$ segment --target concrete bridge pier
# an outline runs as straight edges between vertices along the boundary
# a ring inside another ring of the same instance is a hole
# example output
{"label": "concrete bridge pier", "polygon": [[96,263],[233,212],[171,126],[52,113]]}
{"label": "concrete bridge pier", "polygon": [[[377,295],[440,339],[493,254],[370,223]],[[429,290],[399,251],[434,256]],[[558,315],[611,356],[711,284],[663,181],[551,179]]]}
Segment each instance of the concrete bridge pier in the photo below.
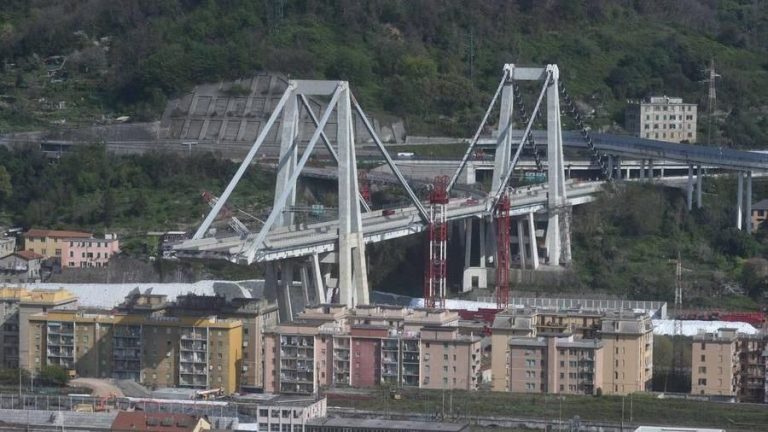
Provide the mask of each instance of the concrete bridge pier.
{"label": "concrete bridge pier", "polygon": [[693,165],[689,163],[688,168],[688,177],[686,187],[686,194],[687,208],[689,211],[692,210],[693,196]]}
{"label": "concrete bridge pier", "polygon": [[648,159],[648,179],[649,177],[650,181],[653,181],[654,174],[654,170],[653,159]]}
{"label": "concrete bridge pier", "polygon": [[753,229],[752,220],[752,171],[748,171],[746,174],[746,192],[745,196],[746,200],[746,208],[745,212],[746,222],[746,229],[747,233],[752,233]]}
{"label": "concrete bridge pier", "polygon": [[697,167],[696,193],[697,208],[702,208],[702,188],[703,178],[702,167],[700,163]]}

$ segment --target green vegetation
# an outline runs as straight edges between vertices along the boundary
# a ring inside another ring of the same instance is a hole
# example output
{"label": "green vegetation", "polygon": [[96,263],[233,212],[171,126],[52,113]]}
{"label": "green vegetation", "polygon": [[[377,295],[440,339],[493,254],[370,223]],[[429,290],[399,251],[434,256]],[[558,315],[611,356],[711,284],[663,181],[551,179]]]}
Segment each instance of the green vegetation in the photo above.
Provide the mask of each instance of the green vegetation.
{"label": "green vegetation", "polygon": [[719,403],[674,399],[661,399],[649,394],[634,394],[625,398],[614,396],[566,396],[561,399],[556,395],[528,394],[515,394],[481,391],[477,392],[455,391],[402,390],[403,398],[399,400],[391,399],[387,390],[376,391],[371,399],[330,398],[329,405],[375,410],[382,412],[410,412],[433,415],[445,412],[450,418],[450,407],[453,406],[453,417],[467,421],[475,416],[500,416],[536,418],[551,420],[561,418],[565,420],[578,416],[583,420],[602,421],[618,423],[623,419],[626,423],[647,425],[696,426],[718,427],[733,431],[768,431],[768,425],[764,422],[765,410],[761,405]]}
{"label": "green vegetation", "polygon": [[[130,250],[133,239],[144,242],[146,230],[159,230],[188,229],[196,225],[209,206],[201,199],[201,191],[208,190],[218,195],[238,167],[235,163],[217,158],[210,154],[195,155],[189,158],[157,153],[128,156],[108,155],[102,145],[82,146],[58,160],[47,159],[40,151],[28,150],[10,151],[0,146],[0,174],[7,171],[10,185],[7,199],[0,200],[0,220],[25,227],[70,228],[91,230],[95,232],[116,231],[128,241],[122,244]],[[230,206],[251,210],[262,210],[271,199],[274,186],[269,176],[254,165],[241,182],[230,200]]]}
{"label": "green vegetation", "polygon": [[[767,270],[762,259],[744,260],[767,255],[768,244],[762,230],[754,237],[734,228],[735,182],[727,179],[712,179],[705,183],[706,194],[704,208],[687,212],[683,191],[649,185],[626,184],[610,189],[593,205],[576,208],[574,218],[574,266],[584,286],[631,299],[656,299],[673,300],[675,269],[674,261],[679,253],[683,262],[685,286],[685,300],[688,307],[731,307],[739,309],[757,309],[756,303],[742,296],[725,295],[724,285],[740,282],[752,299],[761,301],[766,291]],[[766,184],[756,183],[754,196],[764,196]]]}
{"label": "green vegetation", "polygon": [[47,365],[42,367],[38,375],[38,379],[45,385],[59,386],[61,387],[66,386],[70,379],[69,372],[61,366],[55,365]]}
{"label": "green vegetation", "polygon": [[[737,0],[702,2],[695,0],[626,2],[574,0],[569,2],[452,0],[441,2],[422,0],[325,1],[179,0],[117,2],[110,0],[79,2],[8,0],[0,4],[0,55],[5,59],[0,81],[0,130],[14,130],[59,124],[91,124],[103,113],[114,117],[126,114],[140,120],[154,118],[167,99],[199,83],[238,78],[261,70],[280,71],[295,77],[348,79],[367,109],[405,117],[409,133],[468,136],[477,125],[481,112],[498,80],[502,63],[533,64],[558,63],[569,90],[593,116],[592,127],[608,127],[621,122],[626,99],[658,94],[680,95],[706,108],[705,69],[713,57],[722,76],[719,83],[715,141],[729,145],[762,146],[768,132],[763,100],[768,96],[766,53],[768,49],[768,10],[755,1]],[[56,72],[61,59],[50,56],[66,56],[64,66]]]}

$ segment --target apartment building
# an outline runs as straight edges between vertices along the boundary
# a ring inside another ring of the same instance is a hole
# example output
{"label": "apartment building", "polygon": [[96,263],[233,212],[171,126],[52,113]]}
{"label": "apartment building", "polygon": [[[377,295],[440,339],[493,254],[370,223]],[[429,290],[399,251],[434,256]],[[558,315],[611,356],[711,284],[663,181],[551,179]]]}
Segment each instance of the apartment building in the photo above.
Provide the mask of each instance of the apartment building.
{"label": "apartment building", "polygon": [[536,337],[510,337],[505,377],[505,391],[516,392],[570,394],[592,394],[603,387],[603,343],[596,339],[576,340],[573,335],[559,334],[546,334]]}
{"label": "apartment building", "polygon": [[697,105],[683,102],[682,98],[663,96],[655,96],[646,101],[629,104],[625,112],[625,126],[627,131],[636,136],[644,138],[672,142],[696,143],[697,139]]}
{"label": "apartment building", "polygon": [[285,396],[280,396],[257,402],[256,419],[260,431],[306,432],[307,423],[313,419],[325,417],[327,414],[327,400],[325,397]]}
{"label": "apartment building", "polygon": [[762,332],[751,335],[737,333],[735,329],[721,328],[717,332],[697,334],[692,341],[692,356],[691,393],[697,395],[720,396],[728,396],[744,402],[768,402],[768,381],[766,371],[768,367],[768,333]]}
{"label": "apartment building", "polygon": [[600,311],[580,309],[563,310],[523,307],[514,307],[498,313],[494,320],[491,339],[491,388],[496,391],[563,393],[583,393],[600,391],[606,394],[625,394],[648,389],[652,378],[652,351],[653,341],[651,320],[647,315],[630,311]]}
{"label": "apartment building", "polygon": [[307,394],[315,393],[322,387],[368,387],[385,384],[437,389],[461,389],[472,390],[477,388],[480,370],[480,337],[460,334],[458,326],[459,318],[457,313],[441,310],[414,309],[386,306],[362,306],[351,310],[339,305],[322,305],[308,309],[291,322],[282,324],[265,333],[264,342],[265,364],[265,391],[272,392]]}
{"label": "apartment building", "polygon": [[629,311],[610,311],[603,316],[598,336],[604,345],[603,390],[604,394],[626,394],[650,390],[653,372],[653,328],[651,320],[646,314]]}
{"label": "apartment building", "polygon": [[735,329],[722,328],[715,333],[702,333],[693,337],[692,347],[691,378],[691,393],[699,395],[737,396],[740,384],[739,376],[740,370],[738,339]]}
{"label": "apartment building", "polygon": [[[0,287],[0,339],[2,343],[0,353],[0,363],[3,367],[12,368],[19,367],[21,357],[28,352],[28,345],[24,341],[28,334],[28,327],[21,324],[29,315],[60,307],[72,307],[76,305],[77,299],[73,294],[63,289],[55,290],[36,289],[30,290],[23,288]],[[29,368],[25,364],[21,363],[22,367]]]}
{"label": "apartment building", "polygon": [[46,258],[32,251],[19,251],[0,258],[0,282],[11,284],[28,283],[40,282],[42,278],[42,262]]}
{"label": "apartment building", "polygon": [[0,237],[0,258],[2,258],[12,254],[15,251],[16,239],[15,237]]}
{"label": "apartment building", "polygon": [[126,379],[133,379],[151,388],[165,387],[220,388],[228,394],[239,390],[239,374],[242,358],[242,323],[237,320],[220,319],[215,316],[205,317],[185,317],[151,316],[90,313],[74,310],[54,310],[29,316],[29,329],[27,342],[29,349],[27,363],[31,364],[33,373],[46,365],[57,365],[70,371],[72,376]]}
{"label": "apartment building", "polygon": [[102,239],[94,237],[92,233],[73,231],[31,229],[24,234],[24,250],[31,251],[49,258],[58,260],[62,268],[73,268],[104,267],[115,254],[119,253],[119,241],[115,234],[108,234]]}

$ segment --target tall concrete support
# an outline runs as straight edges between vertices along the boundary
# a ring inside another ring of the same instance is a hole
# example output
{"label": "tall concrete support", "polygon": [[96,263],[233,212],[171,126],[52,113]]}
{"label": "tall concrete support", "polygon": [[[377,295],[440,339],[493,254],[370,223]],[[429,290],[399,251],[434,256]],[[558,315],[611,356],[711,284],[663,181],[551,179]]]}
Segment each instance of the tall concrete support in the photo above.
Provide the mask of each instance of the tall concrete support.
{"label": "tall concrete support", "polygon": [[621,180],[622,178],[621,157],[619,156],[614,156],[614,162],[616,170],[615,176],[616,180]]}
{"label": "tall concrete support", "polygon": [[521,269],[526,269],[526,245],[524,227],[523,219],[517,219],[517,227],[518,247],[520,259],[520,265]]}
{"label": "tall concrete support", "polygon": [[561,232],[566,236],[571,237],[568,229],[563,230],[561,212],[565,205],[566,199],[564,171],[564,161],[562,145],[562,131],[560,115],[559,90],[559,71],[556,65],[548,65],[546,70],[550,72],[550,79],[547,91],[547,127],[548,197],[548,234],[547,253],[550,265],[559,265],[561,260]]}
{"label": "tall concrete support", "polygon": [[486,260],[487,256],[487,252],[486,248],[487,242],[486,243],[487,228],[487,224],[485,220],[481,218],[479,221],[479,228],[478,232],[479,242],[479,268],[485,268],[487,264]]}
{"label": "tall concrete support", "polygon": [[337,104],[337,136],[339,160],[338,166],[339,234],[339,278],[340,302],[350,307],[369,303],[369,295],[365,254],[365,247],[360,209],[357,200],[359,192],[358,187],[353,125],[349,88],[347,83],[343,81],[340,85],[341,94]]}
{"label": "tall concrete support", "polygon": [[528,214],[529,242],[530,246],[530,252],[532,263],[532,267],[534,270],[539,268],[539,263],[538,249],[537,245],[536,234],[535,226],[534,215],[532,212]]}
{"label": "tall concrete support", "polygon": [[746,208],[745,212],[746,222],[746,229],[747,233],[752,233],[753,229],[752,218],[752,171],[748,171],[746,175],[746,194],[745,198],[746,202]]}
{"label": "tall concrete support", "polygon": [[[501,95],[499,121],[498,126],[499,136],[496,149],[494,163],[494,167],[491,190],[495,191],[499,189],[504,177],[511,163],[512,151],[512,135],[507,131],[512,128],[514,101],[514,88],[512,79],[505,79],[503,85]],[[511,78],[514,74],[514,64],[508,64],[504,66],[505,76]]]}
{"label": "tall concrete support", "polygon": [[645,179],[646,177],[646,169],[645,171],[646,164],[646,160],[641,158],[640,163],[639,178],[641,179]]}
{"label": "tall concrete support", "polygon": [[[286,102],[283,112],[282,120],[280,128],[280,149],[276,181],[273,208],[279,205],[278,200],[284,190],[288,189],[289,193],[286,205],[291,206],[295,206],[296,198],[296,188],[288,182],[297,168],[298,154],[299,118],[298,102],[296,97],[291,97]],[[275,226],[288,226],[293,225],[293,220],[294,216],[293,212],[288,212],[279,214],[275,222]]]}
{"label": "tall concrete support", "polygon": [[652,182],[654,175],[654,168],[653,161],[652,159],[648,159],[648,177]]}
{"label": "tall concrete support", "polygon": [[688,211],[692,210],[693,196],[693,165],[689,163],[688,168],[688,176],[686,188],[687,205]]}
{"label": "tall concrete support", "polygon": [[744,216],[743,211],[743,197],[744,193],[743,189],[744,177],[744,173],[740,172],[737,172],[737,194],[736,217],[736,226],[738,230],[742,230],[743,224],[742,226]]}
{"label": "tall concrete support", "polygon": [[696,192],[696,196],[697,208],[702,208],[702,190],[703,178],[702,167],[699,163],[697,166],[697,171]]}
{"label": "tall concrete support", "polygon": [[608,179],[612,179],[614,175],[614,157],[610,155],[608,157],[608,169],[607,167],[608,175]]}
{"label": "tall concrete support", "polygon": [[464,266],[465,269],[470,267],[471,265],[472,242],[473,238],[473,219],[469,218],[464,221],[464,227],[465,239],[464,244],[465,248],[464,257],[465,261]]}
{"label": "tall concrete support", "polygon": [[319,255],[315,253],[310,257],[312,268],[312,272],[313,282],[315,293],[315,298],[317,302],[321,304],[326,303],[326,289],[323,275],[320,264],[320,260]]}

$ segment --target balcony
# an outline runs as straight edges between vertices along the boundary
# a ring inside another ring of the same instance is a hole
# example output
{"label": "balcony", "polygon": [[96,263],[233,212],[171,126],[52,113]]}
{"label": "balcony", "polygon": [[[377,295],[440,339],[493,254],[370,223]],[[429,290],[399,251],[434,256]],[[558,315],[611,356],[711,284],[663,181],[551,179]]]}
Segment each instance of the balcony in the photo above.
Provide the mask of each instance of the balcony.
{"label": "balcony", "polygon": [[207,341],[207,331],[183,331],[180,337],[182,341],[183,340],[202,341]]}
{"label": "balcony", "polygon": [[199,341],[183,340],[180,344],[181,350],[192,351],[207,352],[207,342]]}
{"label": "balcony", "polygon": [[183,352],[181,356],[180,354],[180,362],[193,363],[203,363],[203,364],[207,363],[206,359],[204,356],[196,355],[184,355],[184,353]]}

